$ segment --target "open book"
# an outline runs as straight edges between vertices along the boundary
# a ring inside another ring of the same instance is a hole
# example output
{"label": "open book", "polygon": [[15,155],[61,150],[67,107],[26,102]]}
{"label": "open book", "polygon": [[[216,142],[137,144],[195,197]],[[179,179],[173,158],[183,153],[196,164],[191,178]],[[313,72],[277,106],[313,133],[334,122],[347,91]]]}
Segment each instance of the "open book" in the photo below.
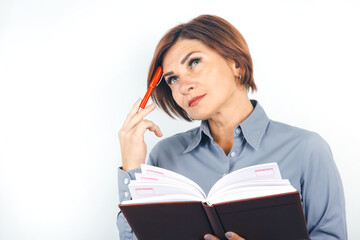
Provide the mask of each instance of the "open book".
{"label": "open book", "polygon": [[180,174],[161,168],[148,165],[141,165],[141,173],[135,173],[136,180],[132,180],[128,186],[133,200],[123,201],[119,206],[128,222],[139,240],[156,239],[203,239],[204,234],[211,233],[224,240],[225,231],[232,231],[247,239],[306,239],[308,235],[299,193],[290,183],[287,179],[282,179],[277,163],[268,163],[240,169],[224,176],[213,185],[207,196],[198,184]]}
{"label": "open book", "polygon": [[142,173],[135,173],[136,180],[132,180],[129,185],[129,189],[133,200],[121,202],[124,204],[178,201],[203,201],[210,205],[217,203],[277,194],[289,192],[296,192],[296,188],[292,187],[289,181],[281,178],[280,172],[277,163],[269,163],[243,168],[226,175],[214,184],[207,196],[200,187],[196,183],[182,175],[165,169],[148,165],[142,164],[141,169]]}

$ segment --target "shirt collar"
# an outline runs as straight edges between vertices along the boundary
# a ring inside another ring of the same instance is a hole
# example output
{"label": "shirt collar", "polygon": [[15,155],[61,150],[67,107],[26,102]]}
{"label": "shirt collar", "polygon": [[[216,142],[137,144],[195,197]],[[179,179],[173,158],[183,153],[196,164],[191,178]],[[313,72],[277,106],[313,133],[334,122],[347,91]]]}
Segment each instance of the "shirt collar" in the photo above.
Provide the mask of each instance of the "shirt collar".
{"label": "shirt collar", "polygon": [[264,110],[256,100],[250,100],[254,108],[252,112],[243,122],[239,124],[243,132],[243,134],[247,142],[256,150],[258,149],[261,141],[265,133],[267,127],[270,121]]}
{"label": "shirt collar", "polygon": [[186,153],[191,151],[198,146],[204,136],[205,135],[210,138],[211,142],[213,140],[211,135],[209,126],[207,120],[202,120],[201,123],[200,128],[199,126],[198,131],[195,135],[195,136],[183,153]]}
{"label": "shirt collar", "polygon": [[[245,139],[255,150],[257,150],[264,135],[269,122],[269,119],[264,110],[256,100],[250,100],[254,108],[250,115],[241,123],[238,125],[241,129]],[[183,153],[189,152],[196,148],[199,144],[204,136],[205,134],[212,142],[213,140],[210,131],[209,125],[207,120],[203,120],[195,136]]]}

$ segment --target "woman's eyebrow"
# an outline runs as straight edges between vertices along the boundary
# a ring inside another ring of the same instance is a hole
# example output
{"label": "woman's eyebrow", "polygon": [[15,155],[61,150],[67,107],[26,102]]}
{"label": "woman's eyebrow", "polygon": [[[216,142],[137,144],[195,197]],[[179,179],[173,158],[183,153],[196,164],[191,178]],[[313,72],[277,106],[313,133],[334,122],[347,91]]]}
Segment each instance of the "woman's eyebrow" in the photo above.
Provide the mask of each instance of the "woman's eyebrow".
{"label": "woman's eyebrow", "polygon": [[193,51],[189,53],[183,58],[183,61],[182,59],[181,64],[184,64],[189,57],[194,53],[198,52],[199,51]]}
{"label": "woman's eyebrow", "polygon": [[[193,51],[189,53],[182,59],[183,60],[179,63],[184,64],[189,57],[194,53],[200,52],[198,51]],[[163,76],[164,78],[169,75],[174,74],[174,73],[172,70],[171,72],[165,73]]]}
{"label": "woman's eyebrow", "polygon": [[169,72],[163,75],[164,78],[169,75],[174,74],[174,72],[172,71],[170,72]]}

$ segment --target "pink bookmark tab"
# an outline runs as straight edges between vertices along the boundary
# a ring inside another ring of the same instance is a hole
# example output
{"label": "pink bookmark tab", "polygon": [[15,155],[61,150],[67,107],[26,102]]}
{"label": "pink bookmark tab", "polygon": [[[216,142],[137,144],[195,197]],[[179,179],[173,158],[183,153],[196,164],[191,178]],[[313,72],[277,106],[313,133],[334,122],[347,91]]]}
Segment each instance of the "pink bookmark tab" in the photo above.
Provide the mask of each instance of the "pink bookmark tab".
{"label": "pink bookmark tab", "polygon": [[146,177],[141,177],[141,180],[153,180],[158,181],[160,180],[156,178]]}
{"label": "pink bookmark tab", "polygon": [[275,172],[273,168],[266,168],[268,169],[263,169],[255,170],[256,177],[257,176],[266,176],[275,175]]}
{"label": "pink bookmark tab", "polygon": [[153,174],[164,175],[164,173],[162,172],[152,170],[148,169],[147,170],[148,175],[149,174]]}

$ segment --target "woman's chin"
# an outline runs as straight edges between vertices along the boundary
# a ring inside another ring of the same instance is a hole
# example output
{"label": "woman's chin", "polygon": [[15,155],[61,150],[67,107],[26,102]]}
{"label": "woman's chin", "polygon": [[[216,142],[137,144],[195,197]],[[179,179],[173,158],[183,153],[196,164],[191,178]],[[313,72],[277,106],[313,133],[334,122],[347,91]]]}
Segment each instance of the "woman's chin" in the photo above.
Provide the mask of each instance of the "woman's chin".
{"label": "woman's chin", "polygon": [[209,114],[204,112],[193,112],[189,113],[188,111],[188,114],[191,118],[195,120],[199,120],[200,121],[209,119]]}

